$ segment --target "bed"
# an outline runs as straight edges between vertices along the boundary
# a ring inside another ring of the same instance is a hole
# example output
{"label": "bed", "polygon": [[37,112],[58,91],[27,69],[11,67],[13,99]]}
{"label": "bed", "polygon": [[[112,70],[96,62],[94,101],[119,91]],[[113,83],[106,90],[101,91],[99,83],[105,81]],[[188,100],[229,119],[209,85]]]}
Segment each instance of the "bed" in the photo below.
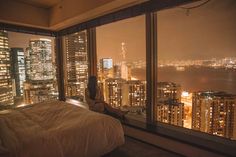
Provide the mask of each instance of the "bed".
{"label": "bed", "polygon": [[40,103],[8,111],[7,113],[4,112],[0,114],[0,156],[13,157],[99,157],[111,151],[124,143],[124,133],[121,125],[119,121],[107,115],[99,114],[77,106],[61,101],[50,101],[52,102]]}

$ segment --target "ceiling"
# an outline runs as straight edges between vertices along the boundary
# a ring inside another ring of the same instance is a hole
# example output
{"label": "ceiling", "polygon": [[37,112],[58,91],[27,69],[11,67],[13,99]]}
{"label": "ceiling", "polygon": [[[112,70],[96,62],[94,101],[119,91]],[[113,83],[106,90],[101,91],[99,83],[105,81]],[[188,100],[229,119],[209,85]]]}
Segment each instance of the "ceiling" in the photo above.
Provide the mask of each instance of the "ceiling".
{"label": "ceiling", "polygon": [[149,0],[0,0],[0,23],[14,24],[16,25],[33,27],[36,28],[40,28],[54,30],[59,30],[92,19],[133,5],[142,3]]}
{"label": "ceiling", "polygon": [[54,6],[63,0],[12,0],[15,1],[22,2],[28,4],[29,4],[36,7],[45,8],[49,8]]}

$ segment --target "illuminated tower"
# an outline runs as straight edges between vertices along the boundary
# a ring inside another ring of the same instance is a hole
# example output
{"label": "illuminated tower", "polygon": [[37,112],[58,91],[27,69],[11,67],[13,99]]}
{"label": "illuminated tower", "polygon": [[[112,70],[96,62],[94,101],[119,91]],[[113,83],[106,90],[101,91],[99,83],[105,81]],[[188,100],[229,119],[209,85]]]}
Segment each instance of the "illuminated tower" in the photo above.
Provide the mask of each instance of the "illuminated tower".
{"label": "illuminated tower", "polygon": [[146,83],[144,81],[136,80],[130,80],[126,82],[126,83],[128,87],[128,101],[127,105],[130,106],[139,106],[143,107],[146,106]]}
{"label": "illuminated tower", "polygon": [[8,33],[5,31],[0,30],[0,109],[6,107],[10,105],[13,105],[13,101],[12,84],[12,80],[10,70],[10,56],[8,42]]}
{"label": "illuminated tower", "polygon": [[99,73],[100,74],[98,74],[101,81],[108,78],[112,78],[113,76],[113,60],[110,58],[102,58],[101,60],[100,58],[99,71],[98,69]]}
{"label": "illuminated tower", "polygon": [[118,78],[109,78],[105,80],[105,98],[106,102],[113,106],[114,107],[121,107],[123,104],[123,95],[127,95],[126,92],[122,91],[124,90],[124,86],[126,82],[124,79]]}
{"label": "illuminated tower", "polygon": [[83,32],[79,32],[66,36],[65,39],[65,55],[64,60],[66,64],[65,73],[65,84],[66,96],[69,97],[73,97],[78,99],[82,101],[84,100],[85,91],[86,85],[87,87],[88,73],[88,66],[87,45],[87,35],[86,31],[81,31]]}
{"label": "illuminated tower", "polygon": [[215,135],[222,136],[228,138],[236,138],[236,106],[236,96],[222,92],[217,92],[208,91],[204,92],[199,92],[193,93],[192,108],[192,129],[197,130]]}
{"label": "illuminated tower", "polygon": [[23,95],[23,84],[25,80],[25,59],[24,52],[23,48],[11,48],[11,54],[12,70],[12,74],[14,81],[15,90],[13,91],[13,95],[19,97]]}
{"label": "illuminated tower", "polygon": [[184,103],[184,127],[187,128],[191,129],[192,127],[192,93],[191,93],[184,91],[183,91],[181,95],[181,102]]}
{"label": "illuminated tower", "polygon": [[129,72],[128,67],[126,62],[126,58],[127,52],[126,44],[127,43],[123,42],[121,44],[121,49],[122,61],[120,62],[121,74],[121,78],[127,80],[129,79]]}
{"label": "illuminated tower", "polygon": [[184,104],[179,102],[178,100],[174,99],[161,99],[163,100],[159,100],[157,106],[156,104],[157,110],[157,121],[158,121],[170,124],[172,125],[183,126],[184,116]]}
{"label": "illuminated tower", "polygon": [[121,64],[121,78],[127,80],[128,80],[129,76],[128,78],[128,71],[129,73],[128,68],[125,61],[122,61]]}
{"label": "illuminated tower", "polygon": [[26,81],[24,84],[24,100],[26,104],[30,104],[45,101],[45,100],[56,99],[58,95],[56,91],[56,81],[55,68],[53,64],[52,55],[52,49],[51,40],[47,39],[43,39],[41,38],[39,39],[34,39],[30,40],[29,44],[29,48],[27,48],[26,53]]}
{"label": "illuminated tower", "polygon": [[180,102],[181,98],[181,86],[177,84],[170,82],[158,82],[157,85],[157,106],[156,104],[157,112],[157,121],[160,121],[166,123],[173,124],[171,125],[183,126],[184,116],[184,104]]}
{"label": "illuminated tower", "polygon": [[157,95],[158,100],[160,98],[176,99],[180,101],[181,99],[181,86],[177,84],[170,82],[158,82],[157,86],[157,90],[158,96]]}

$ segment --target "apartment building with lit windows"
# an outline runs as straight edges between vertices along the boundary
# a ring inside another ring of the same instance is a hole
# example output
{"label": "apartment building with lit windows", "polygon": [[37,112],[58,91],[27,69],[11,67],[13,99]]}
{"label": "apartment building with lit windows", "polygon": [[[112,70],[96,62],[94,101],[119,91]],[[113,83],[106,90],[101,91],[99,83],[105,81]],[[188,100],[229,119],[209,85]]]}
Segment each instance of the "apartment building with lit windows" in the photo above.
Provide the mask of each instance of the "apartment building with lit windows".
{"label": "apartment building with lit windows", "polygon": [[65,76],[65,82],[66,96],[69,97],[73,97],[79,100],[84,100],[84,96],[86,85],[87,87],[88,73],[88,66],[87,45],[87,35],[86,31],[81,31],[83,32],[80,32],[65,36],[64,40],[65,48],[65,56],[64,61],[66,65],[65,70],[66,75]]}
{"label": "apartment building with lit windows", "polygon": [[211,134],[234,139],[236,138],[235,130],[236,128],[236,107],[235,109],[236,101],[236,96],[234,95],[228,94],[224,92],[218,92],[206,91],[204,92],[199,92],[193,93],[192,112],[192,129],[197,130]]}
{"label": "apartment building with lit windows", "polygon": [[8,35],[7,31],[4,31],[0,30],[0,107],[5,107],[13,105],[13,101],[12,82],[11,69],[11,64],[10,51],[8,43]]}

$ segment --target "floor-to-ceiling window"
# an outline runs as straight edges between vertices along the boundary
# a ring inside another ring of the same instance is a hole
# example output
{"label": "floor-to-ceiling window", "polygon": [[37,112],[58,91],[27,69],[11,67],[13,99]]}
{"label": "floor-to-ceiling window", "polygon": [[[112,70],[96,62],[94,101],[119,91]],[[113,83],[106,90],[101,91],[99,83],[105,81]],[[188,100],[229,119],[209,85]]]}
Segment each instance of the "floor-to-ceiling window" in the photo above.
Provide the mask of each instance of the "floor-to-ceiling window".
{"label": "floor-to-ceiling window", "polygon": [[156,106],[157,110],[157,121],[162,122],[203,132],[210,134],[232,139],[236,139],[236,77],[236,47],[235,43],[236,39],[236,33],[235,29],[236,25],[235,18],[236,13],[235,9],[236,3],[231,0],[214,0],[202,5],[198,2],[157,12],[157,17],[158,23],[157,27],[158,41],[158,65],[157,102]]}
{"label": "floor-to-ceiling window", "polygon": [[87,86],[88,72],[88,64],[87,43],[87,32],[85,31],[81,31],[75,33],[64,36],[63,41],[63,50],[64,56],[63,54],[64,64],[64,86],[66,98],[70,98],[81,101],[85,101],[85,90]]}
{"label": "floor-to-ceiling window", "polygon": [[131,18],[112,23],[97,27],[96,29],[97,49],[97,61],[98,77],[99,83],[104,95],[105,101],[113,107],[118,108],[122,110],[128,110],[129,112],[127,116],[133,118],[140,120],[145,120],[146,114],[146,58],[145,23],[145,16],[140,16]]}

